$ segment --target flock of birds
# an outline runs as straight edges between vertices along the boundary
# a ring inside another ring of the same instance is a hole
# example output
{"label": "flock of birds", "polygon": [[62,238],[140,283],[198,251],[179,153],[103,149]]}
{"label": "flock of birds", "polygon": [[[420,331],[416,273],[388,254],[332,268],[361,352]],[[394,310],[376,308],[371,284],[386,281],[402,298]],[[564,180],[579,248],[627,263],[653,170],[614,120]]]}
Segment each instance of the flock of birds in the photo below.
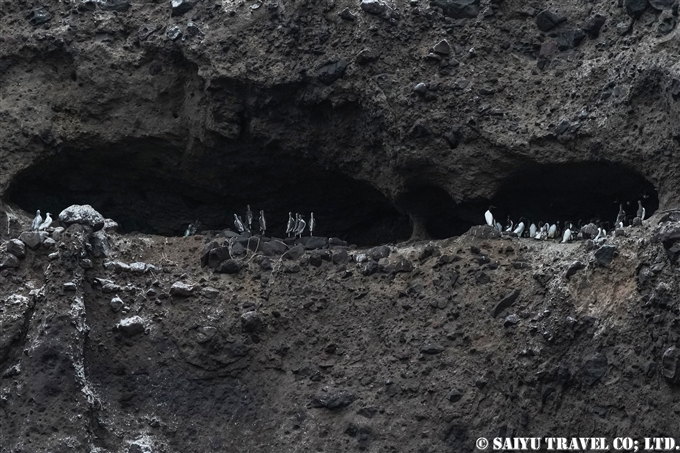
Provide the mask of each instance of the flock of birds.
{"label": "flock of birds", "polygon": [[[293,219],[292,212],[289,212],[289,216],[287,224],[286,233],[288,237],[292,236],[301,238],[303,233],[308,226],[309,228],[309,235],[313,237],[313,232],[316,226],[316,220],[313,211],[310,216],[309,224],[305,221],[303,216],[297,213]],[[240,234],[247,233],[252,233],[254,217],[249,204],[245,216],[245,222],[241,216],[234,214],[234,225],[236,229]],[[265,235],[267,227],[264,211],[260,209],[260,214],[258,218],[258,226],[261,235]],[[196,234],[201,222],[197,221],[189,225],[185,233],[185,237]]]}
{"label": "flock of birds", "polygon": [[[593,239],[595,243],[600,244],[606,241],[610,222],[594,219],[584,226],[580,220],[576,228],[571,221],[565,221],[562,228],[559,221],[553,224],[541,222],[537,225],[533,222],[527,227],[527,220],[522,216],[516,225],[508,215],[505,228],[495,219],[491,210],[495,206],[490,206],[485,213],[486,224],[497,229],[501,234],[505,233],[517,237],[529,237],[537,240],[560,239],[563,244],[576,239]],[[621,203],[614,228],[622,228],[626,223],[630,223]],[[644,220],[647,212],[639,199],[636,219]]]}
{"label": "flock of birds", "polygon": [[41,211],[37,209],[36,215],[32,222],[31,227],[32,231],[41,231],[45,230],[51,226],[53,221],[50,213],[48,212],[44,220],[41,215]]}

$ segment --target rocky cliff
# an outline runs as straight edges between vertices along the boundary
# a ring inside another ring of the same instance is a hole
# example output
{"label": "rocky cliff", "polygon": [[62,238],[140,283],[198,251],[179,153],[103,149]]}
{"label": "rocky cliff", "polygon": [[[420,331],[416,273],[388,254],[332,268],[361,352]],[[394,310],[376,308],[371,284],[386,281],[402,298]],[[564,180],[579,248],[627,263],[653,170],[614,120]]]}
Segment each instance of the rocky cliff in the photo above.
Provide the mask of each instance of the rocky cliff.
{"label": "rocky cliff", "polygon": [[[311,1],[85,0],[52,2],[4,0],[0,6],[0,237],[3,241],[0,281],[0,451],[49,451],[473,451],[476,437],[500,435],[673,435],[676,424],[677,257],[678,126],[677,3],[663,0],[524,2],[511,0]],[[611,239],[605,251],[589,243],[562,244],[490,237],[487,230],[471,230],[491,203],[498,217],[583,221],[596,217],[613,221],[620,202],[631,213],[642,199],[652,219]],[[315,212],[321,236],[342,239],[314,244],[226,237],[222,231],[248,203],[269,213],[270,236],[283,236],[288,211]],[[119,233],[80,223],[26,236],[35,209],[57,213],[69,205],[87,203],[120,224]],[[200,236],[178,237],[196,218],[205,226]],[[210,266],[210,247],[227,251]]]}

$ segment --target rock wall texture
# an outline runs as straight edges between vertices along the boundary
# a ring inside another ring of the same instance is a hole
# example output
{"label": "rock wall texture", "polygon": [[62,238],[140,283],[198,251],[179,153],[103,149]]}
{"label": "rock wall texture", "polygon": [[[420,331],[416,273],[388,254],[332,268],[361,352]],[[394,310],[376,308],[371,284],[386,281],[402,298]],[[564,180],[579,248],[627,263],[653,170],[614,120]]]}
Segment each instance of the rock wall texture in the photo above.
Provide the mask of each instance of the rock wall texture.
{"label": "rock wall texture", "polygon": [[[678,281],[675,268],[680,251],[677,208],[680,76],[676,3],[665,0],[608,2],[489,0],[334,1],[82,0],[67,1],[0,0],[0,431],[0,452],[410,451],[472,451],[479,436],[674,436],[678,420]],[[498,206],[497,218],[615,219],[617,203],[634,203],[642,198],[653,219],[610,240],[615,249],[593,249],[593,243],[563,244],[492,238],[482,229],[457,237],[479,222],[489,203]],[[199,218],[208,230],[221,231],[247,203],[269,212],[273,234],[282,236],[288,211],[314,211],[323,235],[339,236],[362,247],[393,243],[388,250],[351,248],[340,241],[317,251],[287,243],[248,253],[249,242],[227,245],[221,232],[179,239],[187,224]],[[121,235],[79,224],[27,235],[28,211],[58,212],[74,203],[87,203],[121,224]],[[201,268],[202,250],[213,241],[239,257]],[[397,243],[408,238],[441,241]]]}

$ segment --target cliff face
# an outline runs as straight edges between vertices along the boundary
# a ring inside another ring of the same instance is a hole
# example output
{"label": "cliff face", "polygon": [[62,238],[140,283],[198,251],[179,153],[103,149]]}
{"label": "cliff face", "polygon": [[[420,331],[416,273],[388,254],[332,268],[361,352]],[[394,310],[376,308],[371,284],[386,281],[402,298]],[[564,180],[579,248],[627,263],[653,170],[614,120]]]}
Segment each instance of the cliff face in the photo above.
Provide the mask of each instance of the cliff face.
{"label": "cliff face", "polygon": [[[121,225],[120,233],[102,237],[78,224],[54,235],[10,266],[0,261],[0,451],[350,451],[472,451],[476,437],[498,435],[672,435],[675,419],[675,354],[661,355],[677,342],[674,233],[652,241],[658,223],[672,229],[678,219],[661,216],[612,240],[618,255],[603,266],[586,244],[563,245],[458,236],[482,221],[482,212],[493,203],[497,219],[614,220],[619,202],[631,213],[642,199],[650,214],[677,207],[680,78],[677,74],[677,5],[659,0],[591,3],[451,0],[396,2],[285,2],[179,1],[123,0],[39,2],[6,0],[0,4],[0,228],[4,259],[35,208],[57,213],[70,204],[90,204]],[[240,256],[230,276],[200,266],[201,252],[247,203],[268,213],[270,233],[282,236],[288,211],[314,212],[322,235],[340,237],[362,247],[413,239],[443,239],[393,246],[390,262],[363,261],[358,251],[339,245],[287,259]],[[209,230],[194,239],[175,238],[196,218]],[[494,312],[494,306],[514,289],[522,289],[515,304]],[[170,292],[177,281],[195,286],[188,296]],[[567,279],[567,268],[577,259],[587,266]],[[116,261],[151,265],[134,268],[111,264]]]}

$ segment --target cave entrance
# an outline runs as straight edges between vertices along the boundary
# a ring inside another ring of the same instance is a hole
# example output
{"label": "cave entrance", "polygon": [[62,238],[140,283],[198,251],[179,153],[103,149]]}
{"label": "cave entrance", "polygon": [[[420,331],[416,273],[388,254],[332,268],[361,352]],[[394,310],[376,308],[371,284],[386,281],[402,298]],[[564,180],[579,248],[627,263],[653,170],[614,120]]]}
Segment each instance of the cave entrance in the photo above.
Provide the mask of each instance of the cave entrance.
{"label": "cave entrance", "polygon": [[478,203],[479,219],[483,222],[483,214],[490,203],[498,208],[494,211],[495,218],[505,225],[508,214],[515,223],[521,216],[536,224],[540,221],[554,223],[569,220],[576,226],[580,220],[584,223],[597,219],[614,225],[619,209],[619,204],[623,204],[629,222],[635,217],[638,207],[637,200],[641,201],[646,210],[646,217],[651,216],[659,207],[658,193],[654,185],[639,173],[622,164],[603,162],[583,162],[560,164],[533,164],[525,166],[505,179],[492,199],[482,204]]}
{"label": "cave entrance", "polygon": [[338,237],[360,246],[375,245],[407,239],[411,231],[408,217],[399,211],[385,196],[368,184],[336,171],[328,170],[303,159],[269,152],[222,152],[206,150],[188,155],[168,144],[156,141],[143,140],[100,151],[67,149],[27,169],[14,180],[7,193],[8,199],[30,213],[38,209],[56,214],[71,204],[90,204],[105,216],[119,222],[122,233],[135,231],[170,236],[182,235],[189,223],[198,219],[207,230],[233,229],[234,212],[245,218],[246,205],[251,205],[256,223],[259,210],[264,210],[268,225],[267,234],[279,237],[284,236],[289,211],[302,213],[308,221],[311,211],[317,220],[315,235]]}

